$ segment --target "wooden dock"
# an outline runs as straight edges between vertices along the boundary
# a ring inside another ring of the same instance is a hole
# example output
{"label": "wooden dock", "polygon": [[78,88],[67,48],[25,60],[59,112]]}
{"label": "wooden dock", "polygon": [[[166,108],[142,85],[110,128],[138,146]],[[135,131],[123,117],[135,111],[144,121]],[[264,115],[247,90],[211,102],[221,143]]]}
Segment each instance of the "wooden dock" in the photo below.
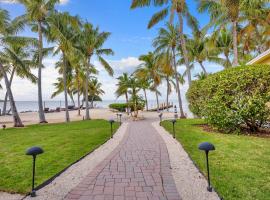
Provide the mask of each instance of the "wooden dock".
{"label": "wooden dock", "polygon": [[169,103],[168,107],[166,103],[162,103],[164,104],[160,104],[159,109],[156,107],[157,108],[152,108],[147,111],[154,112],[159,110],[160,111],[166,110],[170,108],[173,108],[173,103]]}

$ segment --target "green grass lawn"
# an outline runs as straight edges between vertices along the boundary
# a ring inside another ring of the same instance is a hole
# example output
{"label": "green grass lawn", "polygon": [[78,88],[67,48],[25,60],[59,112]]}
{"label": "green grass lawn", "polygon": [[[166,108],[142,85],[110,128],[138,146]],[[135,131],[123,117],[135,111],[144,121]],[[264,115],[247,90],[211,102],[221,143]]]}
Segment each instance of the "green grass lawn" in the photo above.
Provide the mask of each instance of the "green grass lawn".
{"label": "green grass lawn", "polygon": [[[198,145],[202,142],[208,141],[214,144],[216,148],[216,151],[210,153],[210,167],[212,178],[212,184],[221,197],[227,200],[268,200],[270,196],[270,139],[253,137],[214,133],[208,133],[202,130],[202,128],[196,125],[203,123],[203,120],[199,120],[178,120],[176,124],[176,137],[178,141],[180,141],[184,148],[192,159],[206,176],[205,158],[205,154],[198,150]],[[171,122],[165,121],[162,125],[170,132],[172,133],[172,126]]]}
{"label": "green grass lawn", "polygon": [[[0,130],[0,190],[3,191],[21,193],[26,193],[30,191],[31,187],[32,163],[32,157],[25,155],[26,149],[32,146],[39,146],[43,148],[45,153],[37,157],[36,185],[40,184],[53,176],[83,156],[92,151],[108,140],[110,137],[110,127],[108,122],[104,120],[92,120],[90,121],[86,121],[74,122],[67,124],[32,125],[25,128],[17,129],[12,128],[4,131]],[[118,129],[118,124],[114,124],[114,130]]]}

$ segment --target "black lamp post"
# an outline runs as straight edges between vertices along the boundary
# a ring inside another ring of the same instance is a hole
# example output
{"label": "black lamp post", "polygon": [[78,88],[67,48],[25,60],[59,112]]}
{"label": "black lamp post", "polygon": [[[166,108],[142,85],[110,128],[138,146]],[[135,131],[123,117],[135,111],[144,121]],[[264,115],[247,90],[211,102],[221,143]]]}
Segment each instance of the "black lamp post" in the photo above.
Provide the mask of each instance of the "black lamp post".
{"label": "black lamp post", "polygon": [[111,126],[111,138],[113,138],[113,123],[116,122],[112,119],[110,120],[109,121],[109,122]]}
{"label": "black lamp post", "polygon": [[159,114],[160,122],[159,124],[161,125],[163,113],[161,113]]}
{"label": "black lamp post", "polygon": [[34,188],[35,186],[35,168],[36,156],[40,154],[44,153],[43,149],[39,147],[33,147],[29,148],[26,152],[26,156],[27,155],[33,156],[33,166],[32,181],[32,189],[31,194],[30,192],[31,197],[35,197],[36,196],[36,192]]}
{"label": "black lamp post", "polygon": [[116,113],[117,119],[118,122],[119,114],[120,113]]}
{"label": "black lamp post", "polygon": [[172,119],[171,121],[173,125],[173,138],[176,138],[175,133],[175,127],[176,119]]}
{"label": "black lamp post", "polygon": [[122,124],[122,115],[123,114],[119,113],[120,125]]}
{"label": "black lamp post", "polygon": [[209,151],[211,151],[215,150],[215,148],[213,144],[207,142],[203,142],[205,143],[201,143],[199,146],[199,149],[205,151],[206,155],[206,161],[207,169],[208,185],[207,190],[210,192],[212,192],[212,189],[210,179],[209,166],[208,155]]}

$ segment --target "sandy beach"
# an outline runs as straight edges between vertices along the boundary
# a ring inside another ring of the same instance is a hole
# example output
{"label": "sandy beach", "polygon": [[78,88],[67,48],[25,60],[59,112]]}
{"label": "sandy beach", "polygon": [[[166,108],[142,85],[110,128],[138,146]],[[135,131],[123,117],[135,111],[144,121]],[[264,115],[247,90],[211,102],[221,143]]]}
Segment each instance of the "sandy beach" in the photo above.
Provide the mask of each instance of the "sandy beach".
{"label": "sandy beach", "polygon": [[[91,109],[90,111],[90,115],[91,119],[108,119],[113,118],[115,117],[115,113],[111,110],[106,108],[99,108],[97,109]],[[25,113],[20,113],[21,120],[23,121],[24,125],[38,124],[39,122],[38,112],[29,112]],[[47,122],[50,123],[60,123],[65,121],[65,113],[66,112],[62,111],[61,112],[47,113],[45,114]],[[83,120],[83,116],[85,116],[85,110],[81,110],[81,114],[79,117],[77,109],[72,111],[69,111],[71,121],[76,121]],[[7,115],[9,116],[0,116],[0,125],[4,125],[4,124],[8,127],[13,127],[13,122],[12,115]]]}

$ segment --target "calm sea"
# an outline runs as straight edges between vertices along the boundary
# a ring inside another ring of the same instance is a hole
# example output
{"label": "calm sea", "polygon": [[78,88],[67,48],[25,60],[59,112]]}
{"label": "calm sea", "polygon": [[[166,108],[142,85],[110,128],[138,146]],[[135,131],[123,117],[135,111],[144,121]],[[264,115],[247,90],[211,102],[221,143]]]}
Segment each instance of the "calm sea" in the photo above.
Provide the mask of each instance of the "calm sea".
{"label": "calm sea", "polygon": [[[17,101],[16,104],[17,108],[19,112],[23,112],[38,111],[38,102],[36,101]],[[95,107],[100,108],[108,108],[108,106],[112,103],[123,103],[126,101],[118,100],[105,100],[101,102],[95,102]],[[55,109],[58,107],[64,108],[64,101],[45,101],[44,103],[46,108]],[[157,107],[156,106],[156,101],[154,100],[149,100],[149,109]],[[191,114],[188,109],[188,105],[184,103],[183,108],[184,106],[184,111],[189,117]],[[177,101],[175,100],[171,101],[174,105],[178,105]],[[0,102],[0,107],[1,111],[3,107],[3,103],[1,102]],[[8,102],[7,109],[8,111],[10,107]],[[160,101],[160,105],[162,103],[165,103],[165,101]],[[171,112],[174,112],[174,109],[170,109]],[[69,101],[69,105],[72,105],[71,101],[70,103]],[[77,106],[77,101],[76,104]]]}

